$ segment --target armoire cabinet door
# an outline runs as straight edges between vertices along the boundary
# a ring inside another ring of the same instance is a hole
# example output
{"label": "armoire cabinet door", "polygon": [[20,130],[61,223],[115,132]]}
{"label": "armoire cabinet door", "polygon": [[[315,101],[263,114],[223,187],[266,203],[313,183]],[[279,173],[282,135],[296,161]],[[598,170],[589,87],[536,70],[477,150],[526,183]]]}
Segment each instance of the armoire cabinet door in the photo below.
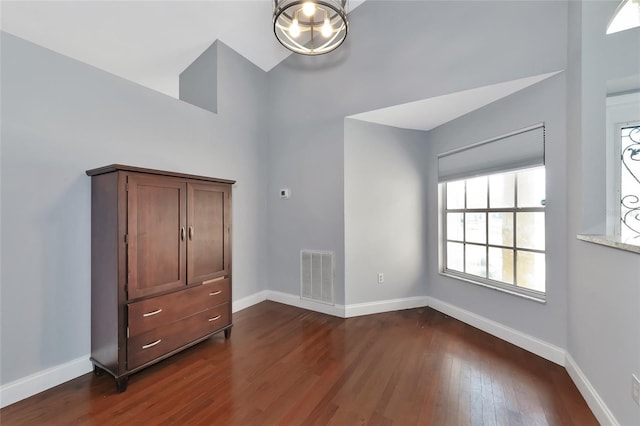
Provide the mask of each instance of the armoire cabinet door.
{"label": "armoire cabinet door", "polygon": [[129,174],[128,181],[128,298],[133,299],[158,293],[186,285],[186,184],[184,180],[160,176]]}
{"label": "armoire cabinet door", "polygon": [[217,277],[227,275],[229,266],[229,239],[230,197],[228,185],[187,183],[188,239],[187,245],[188,259],[188,283],[193,284]]}

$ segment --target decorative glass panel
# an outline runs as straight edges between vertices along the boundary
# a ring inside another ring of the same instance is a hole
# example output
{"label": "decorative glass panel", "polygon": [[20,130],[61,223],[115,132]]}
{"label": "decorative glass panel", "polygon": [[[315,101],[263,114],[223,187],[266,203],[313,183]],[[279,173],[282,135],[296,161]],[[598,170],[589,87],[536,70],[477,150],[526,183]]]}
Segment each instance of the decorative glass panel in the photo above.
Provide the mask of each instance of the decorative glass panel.
{"label": "decorative glass panel", "polygon": [[621,240],[631,242],[636,244],[640,242],[640,126],[621,128],[621,159],[622,163],[621,172]]}

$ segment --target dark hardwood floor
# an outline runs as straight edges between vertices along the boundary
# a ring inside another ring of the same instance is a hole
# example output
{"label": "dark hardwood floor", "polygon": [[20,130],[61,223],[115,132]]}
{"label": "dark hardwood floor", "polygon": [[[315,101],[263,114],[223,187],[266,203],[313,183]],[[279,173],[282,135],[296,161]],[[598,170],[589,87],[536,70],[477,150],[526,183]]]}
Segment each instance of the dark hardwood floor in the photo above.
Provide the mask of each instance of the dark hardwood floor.
{"label": "dark hardwood floor", "polygon": [[345,319],[341,319],[272,302],[264,302],[234,314],[234,328],[230,340],[218,335],[171,358],[132,376],[126,393],[118,394],[112,377],[106,374],[97,377],[90,373],[0,410],[1,425],[117,425],[121,424],[176,425],[196,424],[209,425],[351,425],[360,424],[383,425],[590,425],[598,423],[563,368],[429,308],[423,308]]}

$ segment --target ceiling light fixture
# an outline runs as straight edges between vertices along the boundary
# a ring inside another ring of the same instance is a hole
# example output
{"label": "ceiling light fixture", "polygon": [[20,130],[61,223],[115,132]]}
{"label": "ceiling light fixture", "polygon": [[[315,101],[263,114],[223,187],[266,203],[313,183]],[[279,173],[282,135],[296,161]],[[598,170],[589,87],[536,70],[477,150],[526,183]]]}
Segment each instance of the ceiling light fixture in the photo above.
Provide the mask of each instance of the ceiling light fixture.
{"label": "ceiling light fixture", "polygon": [[346,13],[347,0],[273,0],[273,29],[277,39],[286,48],[296,53],[307,55],[318,55],[328,53],[340,46],[346,38],[348,30],[347,11]]}
{"label": "ceiling light fixture", "polygon": [[640,26],[640,0],[622,0],[616,10],[607,27],[606,34],[610,34],[629,29]]}

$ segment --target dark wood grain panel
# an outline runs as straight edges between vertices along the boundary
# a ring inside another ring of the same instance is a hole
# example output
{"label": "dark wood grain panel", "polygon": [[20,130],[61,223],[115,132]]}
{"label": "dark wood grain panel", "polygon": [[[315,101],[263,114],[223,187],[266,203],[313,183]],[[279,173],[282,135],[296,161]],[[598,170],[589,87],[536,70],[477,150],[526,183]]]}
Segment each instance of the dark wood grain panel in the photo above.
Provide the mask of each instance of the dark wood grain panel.
{"label": "dark wood grain panel", "polygon": [[129,299],[134,299],[186,286],[186,183],[182,180],[166,177],[143,175],[132,173],[128,175],[128,291]]}
{"label": "dark wood grain panel", "polygon": [[228,225],[225,220],[231,216],[225,213],[228,201],[229,187],[224,185],[189,182],[187,186],[188,220],[188,240],[187,244],[188,258],[188,284],[194,284],[228,274],[228,265],[229,261],[226,257],[228,241]]}
{"label": "dark wood grain panel", "polygon": [[119,240],[113,236],[118,234],[118,177],[117,173],[113,173],[98,176],[92,180],[91,217],[92,237],[91,246],[91,301],[93,308],[91,312],[91,352],[93,357],[113,372],[117,372],[118,360],[118,332],[119,328],[118,317],[119,308],[118,289],[118,275],[119,269],[118,248]]}
{"label": "dark wood grain panel", "polygon": [[221,329],[229,324],[229,309],[227,304],[222,304],[178,321],[164,325],[144,333],[129,338],[127,342],[128,361],[127,366],[129,370],[134,369],[167,353],[173,351],[206,335]]}
{"label": "dark wood grain panel", "polygon": [[207,285],[201,285],[161,296],[159,296],[128,304],[129,338],[163,325],[174,322],[222,303],[230,302],[230,284],[228,279],[223,279]]}

